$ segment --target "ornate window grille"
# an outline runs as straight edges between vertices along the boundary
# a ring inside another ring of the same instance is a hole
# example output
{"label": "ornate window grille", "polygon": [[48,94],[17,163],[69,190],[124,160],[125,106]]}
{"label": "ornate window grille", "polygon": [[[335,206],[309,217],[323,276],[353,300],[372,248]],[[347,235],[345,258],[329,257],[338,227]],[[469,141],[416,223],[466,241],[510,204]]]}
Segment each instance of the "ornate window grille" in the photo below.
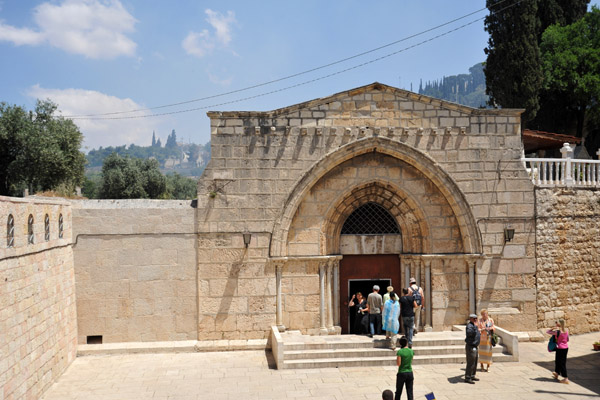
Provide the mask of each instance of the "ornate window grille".
{"label": "ornate window grille", "polygon": [[9,214],[7,221],[7,247],[14,247],[14,218],[12,214]]}
{"label": "ornate window grille", "polygon": [[393,216],[384,208],[377,203],[369,202],[354,210],[346,220],[342,228],[341,234],[358,235],[369,235],[396,234],[400,233],[397,223]]}
{"label": "ornate window grille", "polygon": [[61,240],[63,237],[63,215],[61,214],[59,215],[58,226],[58,236]]}
{"label": "ornate window grille", "polygon": [[32,214],[30,214],[28,218],[28,232],[27,236],[28,244],[33,244],[34,242],[34,218]]}
{"label": "ornate window grille", "polygon": [[49,241],[50,239],[50,223],[49,216],[47,213],[45,216],[44,228],[45,226],[45,231],[44,238],[45,236],[45,241]]}

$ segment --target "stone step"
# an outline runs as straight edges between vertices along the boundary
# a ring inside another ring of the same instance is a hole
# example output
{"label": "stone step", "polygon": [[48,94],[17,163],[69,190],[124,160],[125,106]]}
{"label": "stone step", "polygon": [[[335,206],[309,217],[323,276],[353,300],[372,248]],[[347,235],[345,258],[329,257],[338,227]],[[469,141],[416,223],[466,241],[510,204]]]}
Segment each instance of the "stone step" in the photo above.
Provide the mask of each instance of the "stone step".
{"label": "stone step", "polygon": [[[284,360],[291,360],[304,359],[343,358],[370,357],[382,357],[395,355],[394,351],[388,348],[380,348],[366,347],[364,348],[338,348],[316,349],[290,350],[284,350]],[[454,355],[464,356],[465,349],[463,345],[455,345],[451,346],[413,346],[415,356],[431,356]],[[493,350],[494,355],[508,352],[501,346],[496,346]]]}
{"label": "stone step", "polygon": [[[357,348],[385,348],[389,347],[389,343],[382,337],[376,337],[373,339],[366,337],[353,337],[352,339],[344,340],[343,339],[334,341],[333,340],[311,341],[285,341],[283,347],[284,351],[309,349],[313,350],[320,349],[329,349],[338,348],[342,349]],[[436,339],[413,337],[413,346],[449,346],[462,345],[464,348],[464,337],[458,338],[452,338],[452,337]]]}
{"label": "stone step", "polygon": [[[325,368],[357,367],[374,366],[396,366],[396,356],[386,356],[384,357],[352,357],[331,359],[327,358],[319,359],[307,359],[283,360],[283,369],[302,369]],[[415,356],[413,360],[413,365],[436,364],[447,364],[451,363],[458,364],[465,363],[466,359],[464,354],[458,355],[449,354],[451,355],[435,355]],[[494,354],[494,362],[512,361],[510,355],[502,354]]]}
{"label": "stone step", "polygon": [[[413,343],[413,348],[415,355],[425,355],[448,354],[465,354],[465,348],[464,344],[459,345],[441,346],[436,345],[434,346],[423,346]],[[505,347],[499,345],[492,348],[492,353],[494,354],[509,353]]]}
{"label": "stone step", "polygon": [[369,348],[329,349],[307,350],[300,350],[284,351],[284,359],[287,360],[314,359],[320,359],[327,358],[331,359],[346,358],[371,357],[379,358],[386,357],[395,356],[395,352],[390,349],[378,348],[374,348]]}

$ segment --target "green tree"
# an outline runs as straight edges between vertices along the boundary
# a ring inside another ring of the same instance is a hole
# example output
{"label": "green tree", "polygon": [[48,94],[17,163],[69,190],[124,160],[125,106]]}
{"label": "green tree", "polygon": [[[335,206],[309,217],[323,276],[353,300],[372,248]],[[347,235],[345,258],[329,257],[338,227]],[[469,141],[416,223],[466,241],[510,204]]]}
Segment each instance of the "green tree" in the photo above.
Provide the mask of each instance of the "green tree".
{"label": "green tree", "polygon": [[84,176],[85,155],[80,151],[83,136],[73,121],[59,117],[52,116],[58,106],[49,100],[43,101],[38,100],[34,112],[28,112],[21,107],[0,103],[0,194],[7,195],[18,195],[26,188],[33,192],[63,188],[70,192],[74,192],[75,187],[82,184]]}
{"label": "green tree", "polygon": [[148,159],[144,160],[127,157],[123,157],[114,153],[105,158],[102,170],[102,186],[100,192],[100,198],[117,199],[152,198],[162,198],[166,196],[166,179],[160,171],[158,162],[154,159]]}
{"label": "green tree", "polygon": [[485,74],[487,86],[486,92],[490,97],[490,104],[510,108],[526,108],[522,118],[525,122],[531,120],[536,114],[539,108],[538,93],[542,86],[542,75],[540,53],[538,43],[538,34],[541,24],[538,17],[538,1],[534,0],[521,1],[508,8],[502,4],[504,0],[487,0],[486,4],[491,13],[485,18],[484,27],[489,34],[488,47],[484,49],[487,56],[485,68]]}
{"label": "green tree", "polygon": [[167,141],[165,145],[166,148],[173,149],[177,147],[176,134],[174,129],[173,129],[171,134],[168,136]]}
{"label": "green tree", "polygon": [[169,195],[168,197],[174,199],[193,199],[197,197],[197,182],[193,179],[183,176],[177,173],[172,174],[167,174],[167,191]]}
{"label": "green tree", "polygon": [[93,173],[86,173],[83,184],[82,189],[82,195],[90,199],[94,199],[99,198],[100,190],[102,183],[102,176],[98,171]]}
{"label": "green tree", "polygon": [[[600,9],[594,6],[591,11],[585,17],[574,23],[566,26],[552,25],[543,34],[541,46],[544,76],[544,88],[556,98],[562,99],[561,103],[576,119],[576,134],[579,138],[584,136],[584,126],[586,115],[591,109],[598,110],[600,97]],[[562,117],[566,117],[563,112]]]}

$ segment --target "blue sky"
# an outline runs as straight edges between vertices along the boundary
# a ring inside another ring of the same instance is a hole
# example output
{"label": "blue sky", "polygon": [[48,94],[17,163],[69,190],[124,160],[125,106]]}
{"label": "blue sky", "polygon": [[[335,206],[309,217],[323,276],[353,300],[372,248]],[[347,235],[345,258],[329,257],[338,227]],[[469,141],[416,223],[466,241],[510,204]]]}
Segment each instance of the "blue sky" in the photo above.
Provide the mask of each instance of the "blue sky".
{"label": "blue sky", "polygon": [[[238,90],[322,66],[416,34],[483,8],[485,0],[372,1],[347,0],[326,2],[316,0],[290,1],[92,0],[0,0],[0,101],[33,108],[36,98],[49,98],[57,103],[63,116],[113,113],[169,105]],[[443,76],[467,72],[469,67],[484,60],[487,37],[481,20],[436,39],[433,38],[486,15],[483,11],[443,27],[360,57],[309,73],[253,89],[201,101],[131,113],[111,114],[112,119],[76,118],[75,122],[84,134],[84,150],[105,146],[128,144],[150,145],[153,130],[164,141],[173,128],[179,140],[206,143],[211,139],[207,110],[270,110],[329,95],[376,81],[401,88],[418,90],[419,80],[435,80]],[[176,111],[171,115],[149,116]],[[369,62],[395,52],[382,60]]]}

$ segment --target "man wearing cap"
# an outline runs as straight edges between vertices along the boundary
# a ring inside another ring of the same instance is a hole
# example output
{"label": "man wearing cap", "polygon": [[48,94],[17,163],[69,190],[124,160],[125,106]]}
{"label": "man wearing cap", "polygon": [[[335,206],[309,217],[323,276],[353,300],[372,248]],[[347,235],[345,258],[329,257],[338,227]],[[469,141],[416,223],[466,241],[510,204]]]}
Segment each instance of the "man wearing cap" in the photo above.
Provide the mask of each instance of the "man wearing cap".
{"label": "man wearing cap", "polygon": [[423,289],[417,285],[416,280],[413,276],[410,280],[409,292],[409,296],[413,296],[416,306],[414,309],[414,334],[416,335],[420,326],[420,318],[422,309],[424,305],[424,296]]}
{"label": "man wearing cap", "polygon": [[469,314],[469,322],[466,327],[466,339],[465,337],[466,347],[465,345],[467,363],[466,367],[465,378],[466,383],[474,384],[474,381],[478,381],[479,379],[475,377],[478,358],[478,347],[480,343],[480,333],[476,324],[478,319],[477,314]]}
{"label": "man wearing cap", "polygon": [[382,297],[378,293],[380,289],[378,285],[373,285],[373,292],[368,295],[367,302],[367,307],[366,311],[370,312],[369,313],[369,324],[370,332],[368,336],[371,337],[376,334],[379,335],[381,334],[382,321],[381,317],[382,307]]}

